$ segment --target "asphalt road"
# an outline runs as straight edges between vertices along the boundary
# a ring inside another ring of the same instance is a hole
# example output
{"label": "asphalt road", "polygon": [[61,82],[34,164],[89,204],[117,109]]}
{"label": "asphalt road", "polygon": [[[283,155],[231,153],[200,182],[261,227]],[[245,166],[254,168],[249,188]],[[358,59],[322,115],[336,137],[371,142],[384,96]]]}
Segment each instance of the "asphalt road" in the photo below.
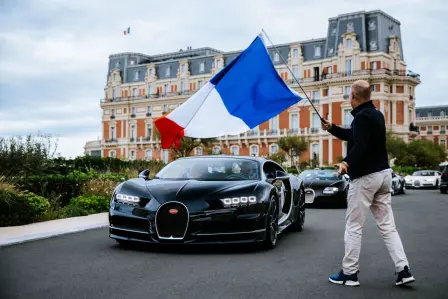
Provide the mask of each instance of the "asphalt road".
{"label": "asphalt road", "polygon": [[145,247],[125,250],[107,236],[107,229],[100,229],[7,247],[0,249],[0,298],[144,298],[148,299],[163,298],[201,299],[206,298],[246,298],[415,298],[448,298],[448,196],[443,196],[436,190],[419,191],[393,197],[393,205],[397,225],[416,280],[412,286],[396,288],[393,264],[379,235],[372,216],[367,222],[364,231],[361,258],[360,280],[361,286],[357,288],[334,285],[328,282],[328,276],[339,271],[343,250],[344,209],[308,209],[306,228],[302,233],[291,233],[281,237],[276,249],[272,251],[259,251],[249,246],[226,246],[174,248],[170,247]]}

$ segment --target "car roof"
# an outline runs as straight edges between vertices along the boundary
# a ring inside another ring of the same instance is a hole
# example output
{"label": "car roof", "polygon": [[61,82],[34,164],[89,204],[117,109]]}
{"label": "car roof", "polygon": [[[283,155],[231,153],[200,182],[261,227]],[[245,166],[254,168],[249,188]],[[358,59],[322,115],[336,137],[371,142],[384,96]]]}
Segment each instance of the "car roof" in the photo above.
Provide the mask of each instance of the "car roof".
{"label": "car roof", "polygon": [[240,159],[258,161],[256,162],[262,163],[266,161],[272,161],[265,158],[253,156],[245,156],[225,155],[202,155],[204,156],[199,156],[183,157],[178,159],[178,160],[185,159],[198,159],[217,158],[225,158]]}

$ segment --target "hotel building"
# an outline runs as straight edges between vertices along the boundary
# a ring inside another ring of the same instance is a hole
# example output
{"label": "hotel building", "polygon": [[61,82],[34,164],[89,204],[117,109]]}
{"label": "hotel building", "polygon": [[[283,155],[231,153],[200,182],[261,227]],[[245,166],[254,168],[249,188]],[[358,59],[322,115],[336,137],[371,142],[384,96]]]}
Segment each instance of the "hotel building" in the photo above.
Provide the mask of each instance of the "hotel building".
{"label": "hotel building", "polygon": [[[277,50],[268,46],[268,51],[280,77],[291,87],[305,97],[292,75],[297,79],[321,115],[338,125],[349,127],[352,120],[350,102],[343,96],[349,94],[351,84],[358,79],[369,80],[372,90],[372,99],[376,107],[383,113],[388,127],[407,141],[417,135],[415,111],[415,88],[420,82],[419,75],[407,69],[404,56],[400,22],[380,10],[367,12],[363,11],[341,15],[328,19],[328,30],[325,37],[276,45]],[[241,51],[225,52],[208,47],[198,48],[187,47],[176,52],[157,55],[149,55],[137,53],[123,53],[110,55],[104,97],[101,101],[102,115],[102,140],[88,142],[85,149],[88,154],[133,159],[153,159],[170,160],[169,151],[160,149],[160,141],[154,136],[154,120],[179,106],[201,88],[204,84],[238,55]],[[317,157],[320,165],[332,164],[346,154],[346,143],[335,138],[320,129],[320,120],[308,101],[303,100],[268,121],[247,132],[237,135],[220,137],[213,150],[226,154],[268,156],[279,151],[278,138],[291,135],[306,136],[310,142],[308,151],[301,156],[302,161]],[[193,154],[201,155],[205,149],[197,148]]]}

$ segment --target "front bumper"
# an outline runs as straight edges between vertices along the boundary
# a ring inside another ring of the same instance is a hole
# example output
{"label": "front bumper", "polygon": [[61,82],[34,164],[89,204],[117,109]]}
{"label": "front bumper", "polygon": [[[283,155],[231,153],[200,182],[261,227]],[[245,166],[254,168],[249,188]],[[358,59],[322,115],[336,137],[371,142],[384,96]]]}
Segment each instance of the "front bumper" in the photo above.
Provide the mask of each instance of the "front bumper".
{"label": "front bumper", "polygon": [[428,188],[435,187],[436,185],[436,181],[431,181],[417,180],[415,181],[405,181],[405,184],[406,188]]}
{"label": "front bumper", "polygon": [[[325,194],[320,190],[316,191],[308,189],[305,190],[307,198],[306,203],[310,205],[319,204],[336,204],[338,205],[345,204],[347,200],[345,192],[340,192],[329,194]],[[310,197],[314,196],[314,198]]]}
{"label": "front bumper", "polygon": [[199,212],[188,214],[188,222],[186,226],[185,235],[181,238],[172,239],[159,236],[156,219],[156,211],[149,211],[145,209],[133,207],[123,211],[117,211],[117,202],[114,209],[110,209],[109,214],[109,236],[114,239],[118,239],[148,243],[169,244],[204,244],[233,243],[254,242],[263,241],[265,237],[266,219],[266,209],[264,205],[260,203],[249,207],[241,208],[232,208]]}

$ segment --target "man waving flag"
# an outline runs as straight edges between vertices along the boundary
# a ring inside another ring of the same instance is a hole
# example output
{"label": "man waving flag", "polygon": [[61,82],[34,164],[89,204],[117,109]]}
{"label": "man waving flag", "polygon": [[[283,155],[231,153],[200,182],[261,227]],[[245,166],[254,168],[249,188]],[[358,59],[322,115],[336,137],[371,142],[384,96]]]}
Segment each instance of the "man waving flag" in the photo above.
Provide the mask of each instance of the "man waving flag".
{"label": "man waving flag", "polygon": [[167,149],[174,143],[175,147],[179,147],[180,139],[184,136],[195,138],[212,138],[227,135],[233,135],[245,132],[270,119],[302,99],[294,90],[290,89],[280,77],[273,65],[263,40],[263,36],[259,35],[246,50],[239,55],[229,64],[217,74],[195,94],[183,104],[170,113],[157,119],[155,124],[161,135],[161,147]]}

